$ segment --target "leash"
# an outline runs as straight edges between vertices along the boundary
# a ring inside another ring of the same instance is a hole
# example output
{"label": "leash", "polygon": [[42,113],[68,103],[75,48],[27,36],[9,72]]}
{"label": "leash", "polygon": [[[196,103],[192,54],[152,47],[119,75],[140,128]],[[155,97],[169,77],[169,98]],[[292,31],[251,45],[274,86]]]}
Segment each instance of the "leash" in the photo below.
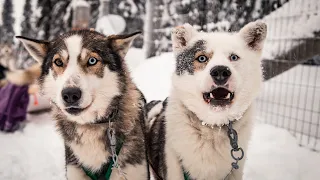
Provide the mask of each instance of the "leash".
{"label": "leash", "polygon": [[112,127],[110,119],[109,120],[109,128],[107,132],[107,135],[110,142],[111,154],[112,154],[110,158],[109,156],[109,163],[105,166],[107,166],[107,169],[105,174],[101,174],[100,172],[94,173],[92,172],[88,169],[84,167],[82,167],[86,174],[88,176],[93,180],[100,180],[101,177],[106,180],[109,180],[113,169],[117,169],[120,175],[126,180],[128,180],[127,179],[124,172],[123,173],[118,162],[118,156],[122,147],[124,142],[124,137],[122,136],[117,142],[116,133],[113,127]]}
{"label": "leash", "polygon": [[[227,132],[231,147],[231,151],[230,152],[231,156],[234,161],[234,162],[231,163],[231,169],[224,179],[222,180],[227,180],[227,178],[231,175],[233,171],[239,169],[239,167],[238,162],[243,159],[244,155],[244,150],[240,147],[238,145],[238,138],[237,131],[233,128],[232,123],[234,122],[230,121],[228,125],[226,125],[228,129],[228,131]],[[184,171],[184,180],[191,180],[189,175],[188,173]],[[236,153],[239,152],[241,153],[238,156],[234,153]],[[207,125],[206,123],[202,123],[202,125]],[[212,129],[212,126],[208,126],[211,127]]]}

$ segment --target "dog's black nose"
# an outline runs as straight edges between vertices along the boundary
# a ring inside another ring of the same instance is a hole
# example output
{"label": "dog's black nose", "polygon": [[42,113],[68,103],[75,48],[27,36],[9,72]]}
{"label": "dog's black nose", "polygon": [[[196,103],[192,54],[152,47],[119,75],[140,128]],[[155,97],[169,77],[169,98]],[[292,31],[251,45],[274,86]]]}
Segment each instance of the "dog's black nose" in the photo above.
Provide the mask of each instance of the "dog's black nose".
{"label": "dog's black nose", "polygon": [[224,85],[228,80],[232,73],[231,73],[230,69],[226,66],[216,66],[211,69],[210,74],[214,81],[217,85]]}
{"label": "dog's black nose", "polygon": [[62,97],[63,100],[66,106],[78,105],[79,100],[81,99],[81,95],[82,93],[80,89],[78,88],[66,88],[64,89],[63,89],[61,93]]}

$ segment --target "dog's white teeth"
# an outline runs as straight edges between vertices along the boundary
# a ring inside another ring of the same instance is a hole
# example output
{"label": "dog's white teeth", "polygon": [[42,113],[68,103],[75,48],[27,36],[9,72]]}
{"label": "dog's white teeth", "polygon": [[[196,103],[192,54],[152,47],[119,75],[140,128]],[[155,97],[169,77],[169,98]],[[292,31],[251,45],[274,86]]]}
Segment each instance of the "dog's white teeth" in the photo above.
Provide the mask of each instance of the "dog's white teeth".
{"label": "dog's white teeth", "polygon": [[225,98],[225,99],[229,99],[230,97],[230,93],[228,93],[228,94]]}
{"label": "dog's white teeth", "polygon": [[212,98],[213,100],[214,97],[212,93],[210,93],[210,98]]}

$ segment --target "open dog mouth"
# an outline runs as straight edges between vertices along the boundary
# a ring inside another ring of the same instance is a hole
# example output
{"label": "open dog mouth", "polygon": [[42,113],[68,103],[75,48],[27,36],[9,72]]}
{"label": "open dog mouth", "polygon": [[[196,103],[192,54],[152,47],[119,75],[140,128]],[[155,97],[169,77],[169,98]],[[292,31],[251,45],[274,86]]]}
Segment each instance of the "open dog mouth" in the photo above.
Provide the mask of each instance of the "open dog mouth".
{"label": "open dog mouth", "polygon": [[234,92],[230,92],[228,89],[221,87],[219,87],[212,90],[213,91],[203,93],[203,98],[205,102],[211,105],[216,106],[225,106],[231,104],[232,101],[234,97]]}

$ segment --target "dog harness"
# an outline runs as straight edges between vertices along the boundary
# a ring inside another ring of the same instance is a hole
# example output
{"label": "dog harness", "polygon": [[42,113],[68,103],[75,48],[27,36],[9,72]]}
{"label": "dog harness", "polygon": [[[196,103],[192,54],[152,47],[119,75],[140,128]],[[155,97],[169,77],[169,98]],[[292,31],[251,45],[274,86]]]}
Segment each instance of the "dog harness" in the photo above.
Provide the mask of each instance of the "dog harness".
{"label": "dog harness", "polygon": [[[231,169],[224,179],[225,180],[230,176],[233,171],[238,169],[239,167],[238,162],[243,159],[244,155],[244,150],[240,147],[238,145],[238,138],[237,131],[232,127],[232,123],[235,121],[229,121],[229,123],[230,124],[226,125],[228,129],[227,132],[231,147],[231,151],[230,151],[232,159],[235,161],[231,163]],[[191,179],[188,173],[184,170],[184,180],[191,180]],[[238,156],[234,153],[238,152],[240,153]],[[207,125],[208,127],[208,124],[204,123],[202,123],[202,125]],[[213,128],[212,126],[209,127]]]}
{"label": "dog harness", "polygon": [[109,180],[113,169],[115,168],[119,171],[120,175],[124,176],[125,180],[126,178],[121,170],[121,169],[118,163],[118,156],[123,145],[124,141],[124,135],[120,136],[120,137],[118,140],[116,137],[116,133],[111,124],[110,117],[109,122],[109,128],[107,132],[108,138],[110,142],[111,154],[112,154],[109,158],[108,163],[103,167],[106,167],[106,170],[101,171],[103,172],[98,172],[94,173],[88,169],[84,167],[82,167],[86,174],[88,176],[93,180]]}

